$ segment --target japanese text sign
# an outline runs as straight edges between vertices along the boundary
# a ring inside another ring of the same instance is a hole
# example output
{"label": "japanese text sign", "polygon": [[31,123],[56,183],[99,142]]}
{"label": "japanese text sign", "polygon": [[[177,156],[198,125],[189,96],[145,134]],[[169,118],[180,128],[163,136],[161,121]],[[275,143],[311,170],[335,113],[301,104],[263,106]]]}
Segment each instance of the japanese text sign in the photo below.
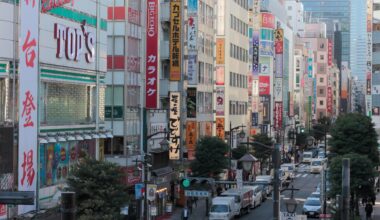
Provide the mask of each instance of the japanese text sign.
{"label": "japanese text sign", "polygon": [[153,109],[157,108],[158,90],[157,82],[158,80],[158,0],[147,0],[147,24],[146,47],[146,92],[146,108]]}
{"label": "japanese text sign", "polygon": [[[186,124],[186,145],[188,152],[191,151],[195,151],[196,142],[197,138],[197,122],[195,121],[187,121]],[[188,154],[188,159],[191,160],[196,159],[192,156],[195,154]],[[190,155],[193,157],[189,158],[189,156]]]}
{"label": "japanese text sign", "polygon": [[218,116],[222,116],[224,115],[225,101],[225,94],[224,87],[217,87],[216,90],[216,115]]}
{"label": "japanese text sign", "polygon": [[281,102],[275,102],[274,111],[274,128],[277,130],[282,128],[282,124],[283,108],[283,103]]}
{"label": "japanese text sign", "polygon": [[274,29],[275,27],[275,18],[273,14],[267,13],[262,13],[261,16],[262,14],[261,21],[261,27]]}
{"label": "japanese text sign", "polygon": [[225,119],[223,118],[216,118],[216,136],[223,140],[225,139]]}
{"label": "japanese text sign", "polygon": [[180,118],[181,115],[180,94],[179,92],[170,92],[169,99],[169,151],[170,149],[169,156],[170,160],[179,160],[180,158],[180,134],[181,136],[180,129],[181,125]]}
{"label": "japanese text sign", "polygon": [[179,81],[181,78],[181,73],[180,75],[181,67],[181,28],[182,24],[181,13],[181,1],[179,0],[171,0],[170,6],[171,12],[170,20],[171,18],[170,27],[170,80],[173,81]]}
{"label": "japanese text sign", "polygon": [[225,64],[225,42],[223,38],[217,38],[216,41],[216,64]]}
{"label": "japanese text sign", "polygon": [[186,107],[187,109],[187,118],[196,118],[197,106],[197,88],[188,88],[187,89]]}
{"label": "japanese text sign", "polygon": [[262,95],[269,95],[270,93],[270,76],[259,76],[259,93],[260,97]]}

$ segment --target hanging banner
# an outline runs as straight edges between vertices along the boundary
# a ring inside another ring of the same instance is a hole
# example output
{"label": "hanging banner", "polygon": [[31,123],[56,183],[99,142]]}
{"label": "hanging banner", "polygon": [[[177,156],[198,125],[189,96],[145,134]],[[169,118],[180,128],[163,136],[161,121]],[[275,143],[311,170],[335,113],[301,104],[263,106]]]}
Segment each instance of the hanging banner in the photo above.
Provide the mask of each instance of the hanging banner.
{"label": "hanging banner", "polygon": [[[38,85],[39,63],[39,15],[40,1],[20,1],[20,23],[19,64],[19,120],[19,129],[18,172],[18,191],[31,191],[36,192],[37,182],[37,163],[37,152],[38,114]],[[36,209],[36,205],[20,205],[18,208],[18,214],[22,214]]]}
{"label": "hanging banner", "polygon": [[170,80],[173,81],[177,81],[181,80],[181,73],[180,75],[181,67],[181,54],[182,50],[181,45],[181,26],[182,22],[181,17],[181,0],[171,0],[170,5],[170,9],[171,14],[170,19]]}
{"label": "hanging banner", "polygon": [[330,85],[327,90],[327,111],[328,113],[332,113],[333,99],[332,89]]}
{"label": "hanging banner", "polygon": [[190,85],[194,85],[198,84],[198,79],[197,72],[198,68],[197,55],[197,51],[189,51],[188,58],[188,84]]}
{"label": "hanging banner", "polygon": [[276,29],[274,32],[275,48],[275,53],[278,54],[282,54],[283,52],[283,40],[284,42],[283,36],[284,34],[283,29]]}
{"label": "hanging banner", "polygon": [[222,140],[226,139],[225,138],[225,119],[223,118],[216,118],[216,136],[220,138]]}
{"label": "hanging banner", "polygon": [[216,69],[216,85],[223,86],[225,82],[225,79],[224,66],[217,66]]}
{"label": "hanging banner", "polygon": [[259,93],[260,97],[262,95],[269,95],[270,93],[270,76],[259,76]]}
{"label": "hanging banner", "polygon": [[197,14],[198,10],[198,0],[188,0],[188,14]]}
{"label": "hanging banner", "polygon": [[198,33],[197,35],[198,29],[198,17],[195,15],[189,15],[188,20],[188,50],[197,50],[197,39]]}
{"label": "hanging banner", "polygon": [[170,149],[169,155],[169,159],[172,160],[179,160],[180,158],[180,142],[181,138],[180,127],[181,123],[180,122],[181,109],[180,102],[180,93],[178,92],[170,92],[169,99],[169,151]]}
{"label": "hanging banner", "polygon": [[328,43],[328,66],[332,66],[333,54],[333,45],[331,40],[329,38]]}
{"label": "hanging banner", "polygon": [[197,89],[195,88],[188,88],[187,89],[186,107],[187,109],[187,118],[196,118],[197,104],[197,98],[196,100],[197,94]]}
{"label": "hanging banner", "polygon": [[158,83],[157,85],[158,77],[158,0],[147,0],[147,26],[148,28],[146,38],[146,89],[145,94],[146,104],[146,108],[151,109],[156,109],[158,105]]}
{"label": "hanging banner", "polygon": [[223,87],[217,87],[216,90],[216,115],[219,116],[224,116],[225,106],[225,91]]}
{"label": "hanging banner", "polygon": [[274,127],[277,131],[278,130],[282,128],[282,124],[283,108],[283,103],[281,102],[275,102],[274,111]]}
{"label": "hanging banner", "polygon": [[284,101],[283,100],[283,78],[274,78],[274,95],[275,101],[280,102]]}
{"label": "hanging banner", "polygon": [[279,77],[282,78],[283,76],[283,54],[276,54],[275,57],[275,63],[276,67],[275,72],[275,77]]}
{"label": "hanging banner", "polygon": [[[197,122],[195,121],[187,121],[186,124],[186,145],[188,153],[188,160],[192,160],[196,159],[194,158],[195,152],[194,154],[196,144],[197,136]],[[190,158],[189,156],[190,154]]]}
{"label": "hanging banner", "polygon": [[261,13],[261,27],[266,28],[274,29],[275,27],[275,18],[273,14],[267,13]]}
{"label": "hanging banner", "polygon": [[258,113],[256,112],[252,112],[252,122],[251,126],[255,127],[258,126]]}
{"label": "hanging banner", "polygon": [[216,41],[216,64],[225,64],[225,42],[223,38],[217,38]]}
{"label": "hanging banner", "polygon": [[254,30],[252,34],[252,46],[253,44],[252,51],[252,72],[253,76],[257,77],[259,73],[259,46],[260,48],[259,41],[259,31],[255,30],[257,31]]}

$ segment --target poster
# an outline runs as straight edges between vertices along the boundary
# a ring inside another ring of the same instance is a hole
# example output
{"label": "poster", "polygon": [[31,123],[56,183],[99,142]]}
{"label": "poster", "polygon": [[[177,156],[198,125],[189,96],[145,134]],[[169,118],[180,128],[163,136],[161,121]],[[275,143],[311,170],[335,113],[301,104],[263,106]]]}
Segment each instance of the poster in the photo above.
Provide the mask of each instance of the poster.
{"label": "poster", "polygon": [[180,158],[180,124],[181,126],[180,119],[181,112],[180,93],[178,92],[170,92],[169,99],[169,152],[169,159],[172,160],[179,160]]}
{"label": "poster", "polygon": [[216,69],[216,85],[223,86],[225,82],[225,79],[224,66],[217,66]]}
{"label": "poster", "polygon": [[225,64],[225,42],[223,38],[217,38],[216,41],[216,64]]}
{"label": "poster", "polygon": [[182,78],[180,73],[181,69],[181,56],[182,52],[181,45],[181,27],[182,29],[181,22],[182,22],[181,17],[181,0],[171,0],[170,7],[171,16],[170,17],[170,80],[173,81],[178,81]]}
{"label": "poster", "polygon": [[225,91],[223,87],[217,87],[216,90],[216,115],[218,116],[222,116],[224,115],[225,107]]}
{"label": "poster", "polygon": [[260,97],[262,95],[269,95],[270,93],[270,76],[259,76],[259,93]]}
{"label": "poster", "polygon": [[188,20],[188,50],[197,50],[197,46],[198,30],[198,17],[193,15],[189,15]]}
{"label": "poster", "polygon": [[158,0],[147,0],[147,21],[149,28],[147,32],[146,39],[146,84],[145,82],[146,88],[145,94],[146,104],[146,108],[151,109],[156,109],[158,106],[158,87],[157,83],[158,79]]}
{"label": "poster", "polygon": [[187,118],[196,118],[197,106],[197,89],[195,88],[188,88],[187,89],[186,107],[187,109]]}
{"label": "poster", "polygon": [[269,13],[261,13],[261,27],[266,28],[274,29],[275,27],[275,18],[273,14]]}
{"label": "poster", "polygon": [[216,120],[216,136],[220,138],[222,140],[226,139],[225,138],[225,119],[223,118],[217,117]]}
{"label": "poster", "polygon": [[274,53],[273,49],[274,45],[274,43],[270,41],[260,41],[259,43],[260,47],[259,47],[260,49],[259,50],[260,56],[268,56],[273,57]]}
{"label": "poster", "polygon": [[188,84],[191,85],[196,85],[198,82],[198,77],[197,73],[198,67],[197,56],[197,52],[195,51],[189,51],[188,58]]}
{"label": "poster", "polygon": [[196,158],[194,158],[194,153],[189,153],[190,151],[194,152],[195,150],[196,143],[197,137],[197,122],[195,121],[187,121],[186,124],[186,145],[188,153],[188,160],[192,160]]}

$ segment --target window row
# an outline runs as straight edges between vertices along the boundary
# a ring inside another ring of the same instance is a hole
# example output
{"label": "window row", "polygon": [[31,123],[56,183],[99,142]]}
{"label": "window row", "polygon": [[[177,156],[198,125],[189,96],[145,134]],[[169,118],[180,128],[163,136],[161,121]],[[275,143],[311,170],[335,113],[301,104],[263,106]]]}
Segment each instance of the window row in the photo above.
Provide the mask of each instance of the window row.
{"label": "window row", "polygon": [[230,115],[246,115],[247,113],[247,109],[248,107],[247,102],[240,102],[234,101],[230,101],[230,105],[229,109]]}
{"label": "window row", "polygon": [[199,84],[213,84],[213,65],[208,63],[200,62],[199,61],[198,68],[198,80]]}
{"label": "window row", "polygon": [[206,25],[211,28],[215,27],[214,26],[214,9],[210,6],[205,3],[206,2],[200,1],[199,2],[199,19],[201,23]]}
{"label": "window row", "polygon": [[240,74],[238,73],[230,72],[230,86],[235,87],[243,88],[247,88],[247,82],[248,77],[245,75]]}
{"label": "window row", "polygon": [[232,29],[246,36],[248,36],[248,24],[247,24],[239,19],[233,15],[231,13],[230,18],[230,23],[231,29]]}
{"label": "window row", "polygon": [[243,62],[248,62],[248,51],[245,49],[235,45],[231,43],[230,46],[230,57],[237,59]]}
{"label": "window row", "polygon": [[212,114],[213,110],[212,105],[213,96],[212,93],[208,92],[201,92],[199,91],[197,95],[197,109],[199,113],[201,113]]}
{"label": "window row", "polygon": [[248,2],[250,1],[246,0],[234,0],[234,2],[241,6],[243,8],[247,10],[248,10]]}
{"label": "window row", "polygon": [[[107,39],[107,54],[110,55],[119,55],[124,56],[125,54],[125,37],[123,36],[108,36]],[[129,56],[136,57],[140,57],[140,44],[141,40],[137,38],[132,37],[128,37],[127,40],[128,48],[127,55]]]}
{"label": "window row", "polygon": [[199,30],[198,39],[198,51],[199,51],[207,55],[208,56],[213,57],[214,45],[214,38],[212,35],[206,34],[200,31]]}

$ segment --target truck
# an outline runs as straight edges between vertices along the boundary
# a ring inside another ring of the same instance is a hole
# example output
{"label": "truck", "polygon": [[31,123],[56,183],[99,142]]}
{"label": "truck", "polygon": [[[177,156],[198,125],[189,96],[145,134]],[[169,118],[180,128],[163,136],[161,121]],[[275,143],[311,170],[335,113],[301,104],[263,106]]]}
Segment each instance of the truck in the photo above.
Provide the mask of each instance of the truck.
{"label": "truck", "polygon": [[302,162],[306,163],[310,163],[313,158],[313,152],[309,151],[305,151],[304,153],[303,151],[303,157]]}
{"label": "truck", "polygon": [[220,220],[218,219],[228,220],[232,219],[235,217],[234,212],[235,209],[236,211],[235,204],[235,197],[231,196],[232,197],[216,197],[212,199],[212,203],[209,214],[209,220]]}
{"label": "truck", "polygon": [[252,203],[253,191],[252,189],[244,188],[239,189],[237,188],[231,188],[221,194],[221,197],[234,197],[234,202],[235,204],[233,212],[235,216],[239,217],[246,213],[250,213],[250,208]]}

